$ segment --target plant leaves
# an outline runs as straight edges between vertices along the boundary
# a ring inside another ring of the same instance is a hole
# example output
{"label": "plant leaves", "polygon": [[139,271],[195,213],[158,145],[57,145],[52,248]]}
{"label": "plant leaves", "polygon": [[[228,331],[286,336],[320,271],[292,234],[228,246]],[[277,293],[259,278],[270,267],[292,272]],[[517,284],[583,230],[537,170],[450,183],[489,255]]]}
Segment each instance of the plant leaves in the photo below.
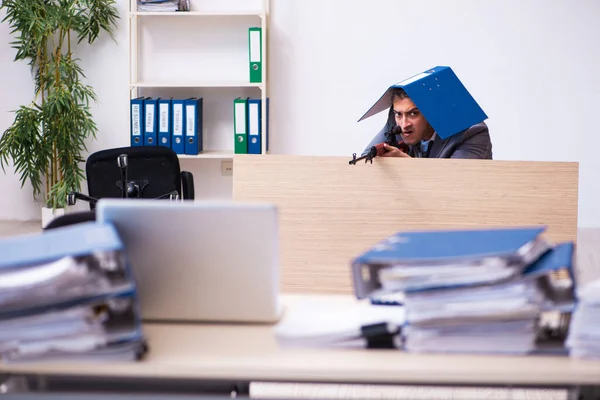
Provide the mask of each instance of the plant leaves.
{"label": "plant leaves", "polygon": [[35,96],[30,106],[22,106],[16,111],[13,123],[0,138],[0,165],[6,173],[5,167],[11,163],[19,175],[22,187],[28,180],[32,184],[34,197],[45,192],[47,206],[64,207],[69,191],[79,190],[85,177],[82,167],[83,160],[82,153],[87,151],[87,141],[96,138],[97,130],[89,104],[98,100],[92,87],[84,83],[85,75],[72,51],[71,40],[94,42],[104,31],[114,40],[113,34],[119,16],[113,0],[1,0],[0,8],[7,12],[1,22],[9,24],[11,34],[14,39],[10,44],[16,51],[14,61],[24,61],[30,66],[34,79]]}

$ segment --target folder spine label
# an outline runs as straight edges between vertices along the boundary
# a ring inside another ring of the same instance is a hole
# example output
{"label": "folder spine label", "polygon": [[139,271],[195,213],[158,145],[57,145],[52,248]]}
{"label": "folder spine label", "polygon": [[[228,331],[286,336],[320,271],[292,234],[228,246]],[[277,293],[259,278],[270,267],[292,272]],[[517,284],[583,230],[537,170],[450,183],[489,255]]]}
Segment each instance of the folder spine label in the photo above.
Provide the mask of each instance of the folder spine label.
{"label": "folder spine label", "polygon": [[184,121],[184,113],[183,100],[172,100],[172,110],[173,126],[172,133],[173,131],[172,142],[172,149],[175,153],[180,154],[184,154],[185,150],[184,145],[184,138],[183,136],[185,119]]}
{"label": "folder spine label", "polygon": [[167,99],[159,99],[159,112],[158,145],[166,147],[171,148],[171,126],[170,122],[171,118],[171,100]]}
{"label": "folder spine label", "polygon": [[141,136],[140,116],[141,110],[141,105],[139,104],[132,104],[132,123],[133,135],[136,136]]}
{"label": "folder spine label", "polygon": [[130,116],[131,120],[130,133],[130,142],[131,146],[144,146],[144,141],[145,127],[143,123],[144,107],[144,97],[132,99],[130,101]]}
{"label": "folder spine label", "polygon": [[144,146],[157,146],[157,127],[158,115],[156,110],[157,106],[157,99],[149,98],[144,99],[145,117],[145,123]]}

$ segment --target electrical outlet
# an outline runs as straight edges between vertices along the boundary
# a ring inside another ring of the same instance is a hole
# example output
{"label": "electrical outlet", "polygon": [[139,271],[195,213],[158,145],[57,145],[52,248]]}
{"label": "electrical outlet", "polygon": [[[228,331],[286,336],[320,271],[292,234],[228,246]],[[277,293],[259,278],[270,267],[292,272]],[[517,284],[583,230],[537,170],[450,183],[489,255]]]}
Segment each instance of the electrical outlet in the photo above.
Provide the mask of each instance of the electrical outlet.
{"label": "electrical outlet", "polygon": [[224,176],[232,176],[233,172],[233,161],[222,161],[221,166],[221,175]]}

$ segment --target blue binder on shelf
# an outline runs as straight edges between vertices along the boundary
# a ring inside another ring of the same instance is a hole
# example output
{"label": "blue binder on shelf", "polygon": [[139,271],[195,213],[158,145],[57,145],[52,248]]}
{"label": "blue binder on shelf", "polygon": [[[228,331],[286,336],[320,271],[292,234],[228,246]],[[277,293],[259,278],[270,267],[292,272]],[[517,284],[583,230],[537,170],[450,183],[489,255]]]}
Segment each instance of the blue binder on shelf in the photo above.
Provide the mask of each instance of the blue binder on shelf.
{"label": "blue binder on shelf", "polygon": [[171,131],[172,127],[171,120],[171,99],[158,98],[158,145],[166,147],[171,148]]}
{"label": "blue binder on shelf", "polygon": [[185,128],[184,105],[184,100],[180,99],[172,99],[171,104],[172,128],[171,147],[174,152],[178,154],[185,154],[184,135]]}
{"label": "blue binder on shelf", "polygon": [[262,141],[266,140],[266,151],[268,151],[269,142],[268,138],[269,126],[269,97],[266,100],[267,109],[266,107],[266,132],[262,132],[262,99],[248,99],[247,125],[248,127],[248,154],[262,154]]}
{"label": "blue binder on shelf", "polygon": [[449,66],[437,66],[390,86],[375,104],[360,118],[359,122],[389,108],[391,104],[391,91],[395,88],[403,88],[427,120],[435,130],[436,134],[445,139],[489,118],[462,83]]}
{"label": "blue binder on shelf", "polygon": [[156,146],[158,139],[158,102],[156,98],[147,97],[144,101],[144,119],[145,123],[144,142],[144,146]]}
{"label": "blue binder on shelf", "polygon": [[144,108],[144,101],[145,97],[138,97],[130,100],[130,142],[131,146],[144,146],[144,135],[145,131],[144,116],[145,115]]}
{"label": "blue binder on shelf", "polygon": [[196,155],[203,151],[202,134],[203,123],[202,119],[203,109],[203,99],[194,97],[184,100],[185,109],[184,113],[185,117],[185,136],[184,153],[188,155]]}

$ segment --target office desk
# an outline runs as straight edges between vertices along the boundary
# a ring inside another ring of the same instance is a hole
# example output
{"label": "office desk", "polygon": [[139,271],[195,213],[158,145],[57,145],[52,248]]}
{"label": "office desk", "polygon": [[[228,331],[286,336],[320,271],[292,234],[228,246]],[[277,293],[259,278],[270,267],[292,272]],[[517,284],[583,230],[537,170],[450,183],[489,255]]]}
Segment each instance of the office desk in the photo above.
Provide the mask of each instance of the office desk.
{"label": "office desk", "polygon": [[[274,339],[271,326],[221,325],[176,325],[144,324],[144,331],[149,340],[150,352],[145,360],[140,363],[0,365],[0,384],[3,376],[30,376],[35,390],[54,389],[61,384],[72,390],[78,388],[121,391],[185,393],[219,393],[236,388],[243,392],[248,381],[336,383],[495,386],[564,388],[583,387],[587,395],[600,386],[600,363],[559,357],[530,357],[439,355],[423,355],[402,353],[394,350],[286,349],[278,347]],[[577,274],[582,283],[600,277],[600,229],[583,228],[578,231]],[[287,302],[292,308],[298,297],[286,295]],[[345,301],[351,301],[351,297],[333,297]]]}
{"label": "office desk", "polygon": [[[0,366],[0,374],[36,376],[43,377],[42,386],[54,380],[69,386],[81,384],[87,387],[133,390],[143,387],[148,391],[221,392],[233,389],[244,392],[244,387],[251,381],[276,382],[445,385],[567,388],[600,386],[600,362],[573,359],[566,357],[532,356],[453,355],[411,354],[393,350],[318,349],[292,349],[279,347],[273,335],[273,325],[199,324],[170,324],[146,323],[143,328],[149,340],[150,352],[144,361],[133,363],[8,365]],[[290,311],[302,296],[287,295],[285,299]],[[353,301],[350,296],[338,295],[335,301]]]}

